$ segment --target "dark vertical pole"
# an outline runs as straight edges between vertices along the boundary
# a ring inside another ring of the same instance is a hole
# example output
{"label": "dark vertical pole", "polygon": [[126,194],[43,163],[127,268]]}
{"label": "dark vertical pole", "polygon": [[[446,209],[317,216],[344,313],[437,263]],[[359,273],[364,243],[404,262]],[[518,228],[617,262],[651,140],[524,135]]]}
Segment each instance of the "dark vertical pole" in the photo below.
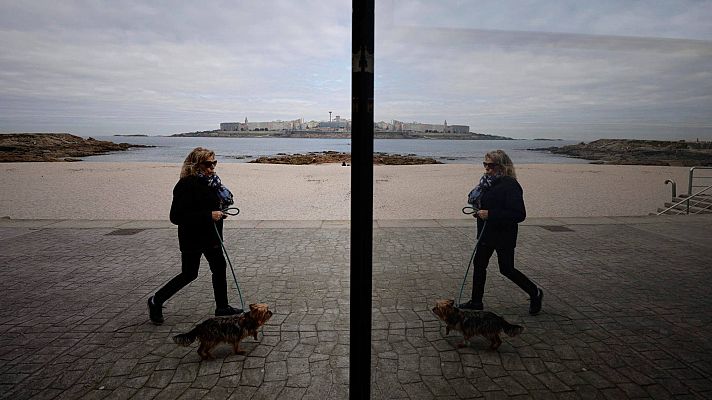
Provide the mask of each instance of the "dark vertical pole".
{"label": "dark vertical pole", "polygon": [[350,266],[350,351],[349,374],[349,399],[370,399],[371,350],[372,262],[373,196],[373,144],[374,46],[374,0],[353,0],[352,33],[352,141],[351,188],[351,243]]}

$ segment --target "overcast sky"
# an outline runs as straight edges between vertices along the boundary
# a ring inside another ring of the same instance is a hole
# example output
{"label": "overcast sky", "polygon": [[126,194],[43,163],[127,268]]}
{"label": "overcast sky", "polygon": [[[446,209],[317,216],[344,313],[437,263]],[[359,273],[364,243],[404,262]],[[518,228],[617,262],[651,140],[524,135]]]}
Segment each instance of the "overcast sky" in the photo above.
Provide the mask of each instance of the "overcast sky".
{"label": "overcast sky", "polygon": [[[712,140],[712,1],[555,1],[377,0],[375,119],[470,125],[471,131],[521,138],[595,139],[604,137]],[[0,132],[68,132],[83,135],[134,134],[163,134],[216,129],[220,122],[288,119],[329,120],[329,111],[350,119],[351,65],[351,1],[327,1],[122,1],[0,1]]]}

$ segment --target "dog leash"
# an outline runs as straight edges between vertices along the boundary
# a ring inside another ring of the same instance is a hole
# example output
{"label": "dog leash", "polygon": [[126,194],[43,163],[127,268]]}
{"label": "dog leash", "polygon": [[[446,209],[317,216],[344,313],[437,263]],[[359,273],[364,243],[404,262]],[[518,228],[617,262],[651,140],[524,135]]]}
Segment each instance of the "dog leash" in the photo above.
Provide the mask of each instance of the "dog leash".
{"label": "dog leash", "polygon": [[[457,304],[461,304],[461,298],[469,273],[470,267],[473,263],[474,257],[475,257],[480,239],[486,227],[487,221],[488,220],[484,220],[482,230],[477,238],[475,245],[467,266],[466,272],[463,279],[459,293]],[[462,213],[467,215],[471,215],[476,213],[480,210],[472,206],[466,206],[462,208]]]}
{"label": "dog leash", "polygon": [[[241,304],[241,309],[245,310],[244,303],[234,269],[223,241],[216,226],[215,221],[213,224],[215,232],[220,242],[223,251],[226,257],[227,262],[230,267],[240,300]],[[233,216],[238,215],[241,211],[236,207],[230,207],[222,210],[225,214]]]}
{"label": "dog leash", "polygon": [[222,212],[226,214],[231,216],[235,216],[239,214],[240,212],[240,210],[236,207],[229,207],[222,210]]}

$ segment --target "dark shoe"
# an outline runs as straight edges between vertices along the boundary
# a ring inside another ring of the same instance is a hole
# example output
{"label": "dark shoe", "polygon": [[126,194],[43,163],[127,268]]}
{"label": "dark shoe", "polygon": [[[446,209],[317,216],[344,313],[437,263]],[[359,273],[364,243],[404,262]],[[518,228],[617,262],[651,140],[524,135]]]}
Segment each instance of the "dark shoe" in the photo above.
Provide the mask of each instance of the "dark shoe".
{"label": "dark shoe", "polygon": [[467,303],[463,303],[458,305],[459,310],[460,309],[475,310],[483,310],[483,303],[481,302],[474,302],[473,300],[469,300]]}
{"label": "dark shoe", "polygon": [[151,296],[148,300],[147,304],[148,306],[150,320],[156,325],[161,325],[164,321],[162,313],[162,305],[158,304],[154,304],[153,299],[154,301],[154,296]]}
{"label": "dark shoe", "polygon": [[228,306],[216,308],[215,312],[215,316],[226,316],[235,315],[243,313],[243,310],[238,308],[233,308],[233,307],[228,305]]}
{"label": "dark shoe", "polygon": [[543,295],[543,290],[539,288],[537,290],[537,295],[533,297],[531,297],[530,302],[529,313],[530,315],[534,315],[538,314],[541,310],[542,306]]}

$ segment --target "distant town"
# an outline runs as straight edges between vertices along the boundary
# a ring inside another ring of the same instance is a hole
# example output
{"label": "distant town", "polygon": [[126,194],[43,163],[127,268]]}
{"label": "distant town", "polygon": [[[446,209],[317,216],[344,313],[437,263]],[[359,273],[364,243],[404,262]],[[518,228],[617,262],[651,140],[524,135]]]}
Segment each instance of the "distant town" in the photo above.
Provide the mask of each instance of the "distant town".
{"label": "distant town", "polygon": [[[351,121],[336,115],[328,121],[321,121],[298,119],[284,121],[280,120],[263,122],[249,121],[246,117],[244,122],[223,122],[219,124],[219,129],[207,131],[200,131],[176,134],[171,136],[187,136],[244,137],[260,137],[264,136],[277,137],[350,138],[351,134]],[[509,140],[512,138],[470,132],[470,127],[466,125],[448,124],[446,120],[441,124],[430,124],[415,122],[405,122],[393,120],[389,122],[381,121],[374,123],[374,133],[376,138],[421,138],[444,139],[494,139]]]}

